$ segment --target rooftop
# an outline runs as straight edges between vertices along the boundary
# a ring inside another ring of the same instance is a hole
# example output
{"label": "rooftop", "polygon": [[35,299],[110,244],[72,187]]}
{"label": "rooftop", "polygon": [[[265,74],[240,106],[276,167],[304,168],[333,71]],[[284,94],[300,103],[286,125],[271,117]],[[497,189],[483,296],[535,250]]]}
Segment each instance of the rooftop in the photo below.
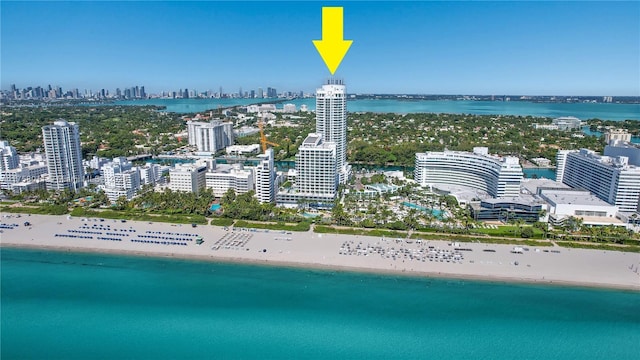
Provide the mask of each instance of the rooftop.
{"label": "rooftop", "polygon": [[537,194],[539,188],[548,189],[569,189],[569,187],[563,183],[557,182],[553,180],[547,179],[524,179],[521,183],[521,188],[530,194]]}
{"label": "rooftop", "polygon": [[556,190],[543,190],[541,196],[552,205],[555,206],[559,204],[581,205],[596,206],[605,206],[609,207],[614,206],[598,198],[594,195],[587,191]]}

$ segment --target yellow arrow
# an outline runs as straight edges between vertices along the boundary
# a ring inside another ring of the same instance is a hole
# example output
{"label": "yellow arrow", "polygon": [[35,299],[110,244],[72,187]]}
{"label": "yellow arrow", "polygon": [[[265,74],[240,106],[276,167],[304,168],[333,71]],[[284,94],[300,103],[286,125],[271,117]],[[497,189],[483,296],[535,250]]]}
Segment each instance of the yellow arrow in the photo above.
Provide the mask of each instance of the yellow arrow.
{"label": "yellow arrow", "polygon": [[343,35],[343,7],[322,7],[322,40],[314,40],[312,41],[316,48],[332,75],[333,75],[339,66],[342,60],[348,51],[353,41],[351,40],[344,40]]}

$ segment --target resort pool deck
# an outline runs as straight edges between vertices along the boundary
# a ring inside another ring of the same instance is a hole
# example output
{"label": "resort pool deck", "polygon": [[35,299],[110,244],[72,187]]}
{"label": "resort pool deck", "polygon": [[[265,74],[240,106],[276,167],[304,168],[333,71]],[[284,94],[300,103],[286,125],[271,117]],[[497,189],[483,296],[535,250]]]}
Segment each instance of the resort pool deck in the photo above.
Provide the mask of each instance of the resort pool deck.
{"label": "resort pool deck", "polygon": [[430,211],[432,215],[434,215],[436,218],[441,219],[445,217],[444,215],[445,215],[443,211],[438,209],[431,209],[415,204],[408,202],[402,202],[401,205],[411,208],[419,210],[424,212],[428,212]]}

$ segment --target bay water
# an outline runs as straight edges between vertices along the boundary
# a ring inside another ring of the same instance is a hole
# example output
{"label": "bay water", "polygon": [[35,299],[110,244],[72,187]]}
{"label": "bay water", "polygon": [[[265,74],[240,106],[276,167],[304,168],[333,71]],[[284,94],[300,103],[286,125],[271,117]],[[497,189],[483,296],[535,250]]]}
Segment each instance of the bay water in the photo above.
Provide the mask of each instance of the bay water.
{"label": "bay water", "polygon": [[587,359],[637,359],[640,349],[640,293],[631,291],[408,277],[152,258],[1,248],[1,359],[183,359],[253,358],[384,359]]}
{"label": "bay water", "polygon": [[[381,99],[349,99],[347,106],[349,112],[404,113],[438,113],[461,114],[490,115],[513,115],[543,117],[549,117],[574,116],[584,120],[595,118],[606,120],[620,121],[625,120],[640,120],[640,104],[590,103],[538,103],[518,101],[425,100]],[[279,99],[146,99],[138,100],[117,101],[116,104],[125,105],[151,105],[166,106],[166,111],[180,113],[190,113],[203,112],[236,105],[247,105],[259,102],[277,101]],[[301,105],[306,105],[309,110],[315,110],[315,98],[297,99],[284,102],[295,104],[299,110]],[[276,106],[282,109],[282,104]]]}

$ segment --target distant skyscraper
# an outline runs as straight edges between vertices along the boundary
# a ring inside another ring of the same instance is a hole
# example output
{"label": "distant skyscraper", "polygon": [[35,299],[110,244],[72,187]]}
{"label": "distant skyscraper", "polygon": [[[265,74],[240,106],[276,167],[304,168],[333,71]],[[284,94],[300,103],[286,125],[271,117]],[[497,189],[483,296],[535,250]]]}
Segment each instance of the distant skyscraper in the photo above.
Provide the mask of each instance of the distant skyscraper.
{"label": "distant skyscraper", "polygon": [[243,94],[242,87],[239,88],[238,97],[241,98],[243,97]]}
{"label": "distant skyscraper", "polygon": [[263,90],[262,88],[258,88],[257,97],[258,98],[262,98],[264,97]]}
{"label": "distant skyscraper", "polygon": [[47,181],[47,188],[51,190],[58,190],[69,189],[75,191],[83,186],[83,182],[84,172],[82,162],[82,155],[80,143],[79,126],[61,119],[56,121],[51,125],[47,125],[42,128],[43,138],[47,162],[49,179]]}
{"label": "distant skyscraper", "polygon": [[339,176],[339,182],[344,183],[347,181],[350,173],[350,167],[346,161],[347,135],[346,87],[341,80],[330,79],[327,84],[316,90],[316,133],[322,134],[324,141],[336,143],[336,166]]}

